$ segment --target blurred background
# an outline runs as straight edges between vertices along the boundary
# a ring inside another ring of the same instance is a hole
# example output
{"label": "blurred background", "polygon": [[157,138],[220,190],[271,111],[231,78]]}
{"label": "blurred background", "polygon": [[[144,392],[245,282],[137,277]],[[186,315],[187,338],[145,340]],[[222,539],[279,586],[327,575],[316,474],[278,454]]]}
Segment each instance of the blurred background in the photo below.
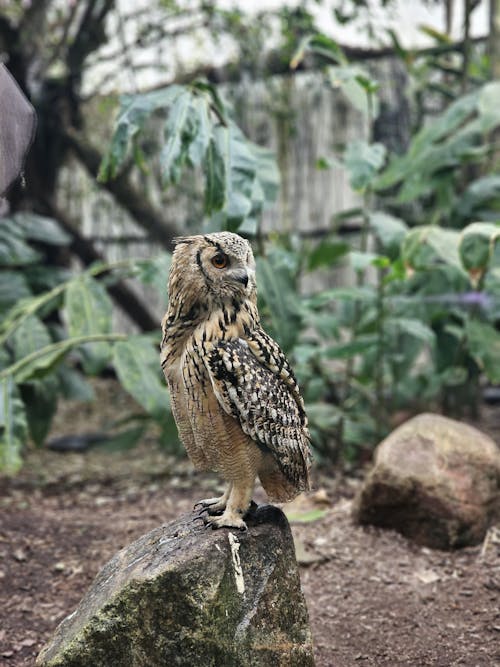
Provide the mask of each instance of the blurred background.
{"label": "blurred background", "polygon": [[182,457],[159,364],[159,324],[167,303],[166,284],[174,236],[229,228],[250,239],[257,255],[259,302],[265,328],[279,341],[295,368],[304,393],[317,461],[353,468],[367,461],[373,448],[398,422],[426,409],[478,420],[484,403],[500,401],[500,1],[434,0],[408,3],[392,0],[219,1],[126,0],[0,0],[0,59],[37,112],[36,134],[21,174],[2,199],[0,223],[0,472],[14,474],[34,449],[83,450],[90,447],[130,448],[141,441]]}

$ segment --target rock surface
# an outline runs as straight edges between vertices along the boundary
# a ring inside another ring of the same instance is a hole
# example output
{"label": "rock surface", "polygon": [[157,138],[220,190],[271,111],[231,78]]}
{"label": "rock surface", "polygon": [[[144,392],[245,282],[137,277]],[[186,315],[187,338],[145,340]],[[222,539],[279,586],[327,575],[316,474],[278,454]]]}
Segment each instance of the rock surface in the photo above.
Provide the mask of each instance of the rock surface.
{"label": "rock surface", "polygon": [[261,506],[247,520],[249,530],[244,533],[227,529],[208,530],[190,514],[150,532],[116,554],[103,568],[76,610],[59,625],[52,640],[39,655],[37,664],[52,667],[117,667],[165,665],[247,667],[251,666],[302,667],[314,665],[307,611],[301,589],[290,528],[283,513],[273,506]]}
{"label": "rock surface", "polygon": [[356,497],[353,507],[353,515],[357,522],[395,529],[420,544],[436,548],[447,549],[476,544],[482,541],[489,526],[500,518],[500,450],[492,439],[469,425],[434,414],[422,414],[406,422],[389,435],[376,449],[374,466]]}

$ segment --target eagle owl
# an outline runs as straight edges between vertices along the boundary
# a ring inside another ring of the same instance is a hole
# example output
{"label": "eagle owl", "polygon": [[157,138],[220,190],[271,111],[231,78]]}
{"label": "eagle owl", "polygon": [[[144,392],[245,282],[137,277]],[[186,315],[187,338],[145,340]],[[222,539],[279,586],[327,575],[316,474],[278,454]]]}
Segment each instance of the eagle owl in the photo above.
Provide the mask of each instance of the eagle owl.
{"label": "eagle owl", "polygon": [[244,517],[250,505],[255,481],[258,477],[271,500],[283,502],[308,489],[311,460],[307,422],[303,401],[293,372],[280,347],[261,327],[257,306],[254,256],[249,243],[235,233],[223,232],[176,239],[169,279],[169,306],[162,323],[161,363],[171,395],[172,408],[181,439],[195,467],[201,470],[215,470],[228,482],[227,489],[221,497],[205,499],[197,503],[208,510],[206,521],[215,528],[225,526],[246,529]]}

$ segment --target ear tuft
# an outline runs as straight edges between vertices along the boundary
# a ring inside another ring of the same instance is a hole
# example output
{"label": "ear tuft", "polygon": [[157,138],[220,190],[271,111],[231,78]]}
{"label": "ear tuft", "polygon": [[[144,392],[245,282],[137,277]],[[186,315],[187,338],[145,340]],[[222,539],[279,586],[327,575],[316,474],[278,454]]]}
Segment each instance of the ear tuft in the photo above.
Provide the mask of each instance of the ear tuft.
{"label": "ear tuft", "polygon": [[172,242],[174,246],[175,247],[182,244],[191,244],[195,241],[194,237],[188,236],[180,236],[173,239],[172,238]]}

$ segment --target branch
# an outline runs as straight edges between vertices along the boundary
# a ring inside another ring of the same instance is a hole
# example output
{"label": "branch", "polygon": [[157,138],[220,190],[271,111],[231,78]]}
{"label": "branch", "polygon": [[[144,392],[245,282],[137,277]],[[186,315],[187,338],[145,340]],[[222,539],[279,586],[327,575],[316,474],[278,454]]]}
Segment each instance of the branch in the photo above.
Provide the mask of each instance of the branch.
{"label": "branch", "polygon": [[[203,65],[191,70],[179,73],[173,78],[143,89],[139,92],[144,93],[163,88],[174,83],[181,84],[189,83],[198,78],[205,78],[214,84],[233,83],[238,83],[248,70],[243,61],[237,60],[218,67]],[[296,70],[291,70],[288,61],[282,59],[278,53],[272,51],[268,56],[267,61],[262,70],[262,76],[284,75],[291,76],[297,71],[311,71],[318,70],[325,64],[325,60],[315,57],[306,58]],[[376,60],[398,56],[393,47],[386,47],[378,49],[369,49],[340,45],[347,58],[353,62]],[[412,60],[455,52],[463,52],[464,42],[462,40],[453,43],[434,46],[420,49],[408,50],[408,58]],[[487,36],[472,38],[471,43],[478,44],[487,41]]]}
{"label": "branch", "polygon": [[[107,290],[124,313],[143,331],[151,331],[157,329],[159,325],[158,318],[154,317],[137,295],[121,280],[111,285],[107,285]],[[72,241],[70,248],[79,258],[86,267],[96,262],[106,262],[106,258],[96,249],[91,240],[84,237],[79,230],[77,224],[52,201],[45,199],[44,203],[50,216],[59,222],[62,228],[70,234]],[[107,274],[103,273],[101,277]]]}
{"label": "branch", "polygon": [[[130,213],[138,225],[147,231],[151,239],[155,240],[163,247],[169,250],[173,249],[173,239],[179,232],[175,224],[166,222],[162,214],[149,203],[145,195],[132,184],[127,174],[121,174],[116,179],[107,181],[101,185],[114,196],[118,203]],[[69,147],[94,180],[103,157],[80,133],[70,129],[66,131],[65,138]]]}
{"label": "branch", "polygon": [[104,27],[104,22],[107,15],[114,6],[116,0],[88,0],[73,41],[68,50],[67,57],[67,64],[71,73],[80,79],[83,64],[88,55],[97,49],[106,42],[107,38]]}

